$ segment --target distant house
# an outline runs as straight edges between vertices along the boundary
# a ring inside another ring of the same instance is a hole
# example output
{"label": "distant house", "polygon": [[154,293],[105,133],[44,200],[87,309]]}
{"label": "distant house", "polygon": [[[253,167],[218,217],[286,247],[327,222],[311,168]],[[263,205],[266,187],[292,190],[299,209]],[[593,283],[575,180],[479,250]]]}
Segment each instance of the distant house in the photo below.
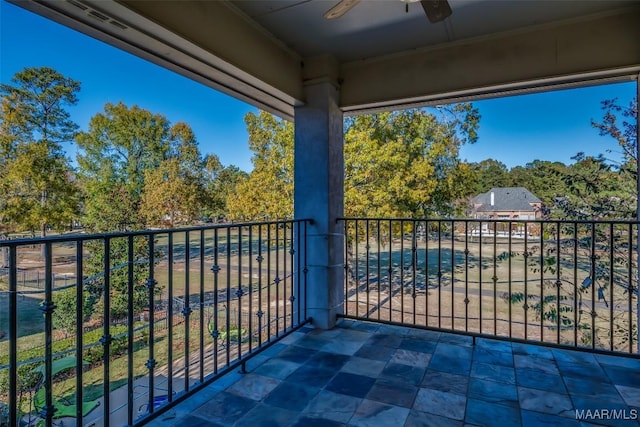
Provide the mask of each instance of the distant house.
{"label": "distant house", "polygon": [[471,217],[475,219],[516,219],[529,220],[540,219],[542,215],[542,201],[527,189],[523,187],[503,187],[501,188],[494,188],[473,198],[471,204]]}
{"label": "distant house", "polygon": [[[469,215],[472,219],[513,220],[534,220],[542,218],[543,202],[526,188],[522,187],[504,187],[500,188],[493,188],[488,191],[473,198],[471,202],[471,207]],[[502,232],[506,232],[510,228],[512,233],[521,233],[525,231],[521,225],[510,225],[506,223],[500,223],[491,222],[482,224],[482,232],[489,232],[493,231]],[[529,234],[536,234],[537,227],[532,224],[528,229]]]}

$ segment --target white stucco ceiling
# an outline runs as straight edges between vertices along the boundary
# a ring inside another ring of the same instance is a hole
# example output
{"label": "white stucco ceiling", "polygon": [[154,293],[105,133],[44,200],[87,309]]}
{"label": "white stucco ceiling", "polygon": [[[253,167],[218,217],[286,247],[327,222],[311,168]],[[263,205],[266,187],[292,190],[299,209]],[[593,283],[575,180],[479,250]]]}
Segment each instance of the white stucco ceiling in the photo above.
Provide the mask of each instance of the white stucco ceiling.
{"label": "white stucco ceiling", "polygon": [[634,0],[541,1],[523,0],[450,0],[452,15],[444,21],[432,24],[428,20],[419,2],[409,3],[408,13],[402,0],[363,0],[340,19],[328,20],[323,17],[324,13],[339,1],[329,0],[229,0],[231,4],[302,57],[330,54],[344,62],[377,57],[394,53],[513,30],[587,16],[637,4]]}

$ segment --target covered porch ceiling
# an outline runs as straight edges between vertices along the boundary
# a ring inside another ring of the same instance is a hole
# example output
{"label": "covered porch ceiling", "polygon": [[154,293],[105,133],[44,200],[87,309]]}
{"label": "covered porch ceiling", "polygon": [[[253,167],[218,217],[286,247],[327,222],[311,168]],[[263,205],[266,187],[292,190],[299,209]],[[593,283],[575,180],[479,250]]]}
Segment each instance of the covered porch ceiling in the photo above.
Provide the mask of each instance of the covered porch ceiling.
{"label": "covered porch ceiling", "polygon": [[420,3],[405,3],[401,0],[364,0],[339,19],[327,20],[324,16],[339,0],[268,0],[186,1],[86,0],[8,0],[18,5],[90,35],[285,118],[293,118],[295,107],[305,103],[304,84],[322,81],[333,82],[340,91],[339,107],[346,114],[415,105],[474,99],[502,94],[542,90],[557,87],[637,79],[640,67],[640,0],[539,1],[449,0],[453,14],[442,22],[430,23]]}

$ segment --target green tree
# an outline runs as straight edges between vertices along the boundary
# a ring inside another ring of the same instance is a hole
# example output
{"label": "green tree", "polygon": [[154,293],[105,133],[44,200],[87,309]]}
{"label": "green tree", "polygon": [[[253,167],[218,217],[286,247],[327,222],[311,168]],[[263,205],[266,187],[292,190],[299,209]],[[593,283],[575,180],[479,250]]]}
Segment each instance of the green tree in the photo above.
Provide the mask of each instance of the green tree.
{"label": "green tree", "polygon": [[[559,324],[561,330],[577,328],[579,335],[579,345],[592,346],[626,351],[637,344],[638,326],[631,321],[626,310],[611,310],[610,314],[599,312],[594,308],[593,314],[609,316],[609,324],[603,327],[593,322],[592,316],[584,316],[590,311],[582,305],[583,297],[593,299],[606,306],[618,304],[610,298],[614,296],[638,300],[633,288],[634,280],[629,281],[628,273],[638,271],[637,261],[630,255],[630,248],[625,242],[629,239],[628,228],[595,223],[581,226],[566,225],[555,231],[556,224],[546,228],[549,235],[565,235],[565,243],[559,246],[559,254],[555,248],[549,248],[540,256],[528,256],[528,262],[535,273],[549,274],[542,285],[548,290],[543,301],[537,300],[537,295],[512,294],[512,302],[519,305],[525,300],[529,301],[537,316],[552,324]],[[626,107],[619,106],[616,100],[607,100],[602,103],[604,114],[602,121],[592,120],[592,125],[599,130],[601,136],[613,137],[622,151],[623,162],[612,162],[603,155],[592,157],[579,153],[574,157],[575,163],[565,168],[566,195],[556,200],[554,216],[565,219],[609,219],[632,218],[636,216],[637,190],[637,97]],[[572,269],[563,268],[563,264],[572,265],[576,256],[584,260],[589,273],[579,287]],[[576,313],[573,308],[576,300],[582,308]],[[557,286],[566,283],[571,286]]]}
{"label": "green tree", "polygon": [[143,228],[145,222],[140,207],[144,185],[145,172],[158,168],[161,162],[170,156],[173,140],[169,121],[162,115],[152,113],[137,106],[129,107],[121,103],[115,104],[107,103],[104,108],[104,112],[97,114],[91,118],[88,131],[80,133],[76,139],[79,151],[78,157],[79,173],[83,185],[85,211],[84,222],[91,231],[111,231]]}
{"label": "green tree", "polygon": [[145,218],[148,225],[174,227],[179,224],[187,224],[192,222],[196,217],[200,209],[198,197],[200,193],[198,183],[189,176],[184,174],[180,167],[180,161],[175,157],[161,162],[158,168],[146,172],[141,204],[141,213]]}
{"label": "green tree", "polygon": [[[469,104],[460,104],[446,108],[430,109],[416,109],[360,116],[347,119],[345,126],[345,213],[349,216],[422,216],[436,214],[452,214],[457,208],[455,201],[469,194],[468,190],[459,184],[470,177],[469,168],[457,159],[461,144],[476,142],[479,119],[478,111]],[[249,145],[254,154],[252,160],[255,167],[248,179],[239,183],[234,194],[227,199],[229,215],[234,219],[280,218],[291,216],[293,209],[293,124],[277,119],[264,111],[257,115],[249,113],[245,119],[249,133]]]}
{"label": "green tree", "polygon": [[[84,192],[85,224],[90,230],[100,232],[139,229],[145,227],[150,207],[144,209],[145,178],[156,179],[155,184],[164,185],[167,174],[178,169],[180,176],[190,176],[198,171],[199,154],[193,131],[185,124],[179,123],[173,126],[163,115],[153,113],[137,106],[129,107],[122,103],[114,104],[107,103],[104,108],[104,112],[96,114],[90,121],[88,131],[80,133],[76,139],[79,149],[78,164]],[[109,290],[111,298],[109,313],[114,319],[126,316],[129,299],[133,299],[134,310],[139,311],[148,304],[149,290],[146,285],[149,274],[148,245],[146,239],[135,238],[133,251],[134,263],[131,267],[134,273],[133,294],[128,293],[128,244],[126,239],[111,239],[109,257],[110,272],[109,279]],[[87,288],[99,305],[94,308],[97,313],[102,313],[100,306],[104,300],[97,300],[105,291],[105,278],[103,273],[106,255],[103,246],[98,242],[90,242],[87,247],[91,256],[86,260],[87,274],[92,278]],[[152,200],[154,195],[148,192],[147,199]],[[168,211],[157,213],[164,216]],[[154,292],[161,291],[156,287]]]}
{"label": "green tree", "polygon": [[487,192],[492,188],[501,187],[506,187],[511,186],[511,181],[509,175],[509,170],[505,164],[495,159],[490,158],[476,163],[472,163],[469,165],[474,175],[474,180],[469,184],[473,189],[473,194],[476,195]]}
{"label": "green tree", "polygon": [[452,215],[456,209],[455,202],[469,193],[458,184],[470,175],[470,170],[459,161],[458,156],[461,145],[476,142],[480,115],[470,104],[459,104],[448,108],[440,108],[435,110],[415,109],[361,116],[348,120],[345,135],[345,212],[347,216],[402,216],[421,217],[433,215]]}
{"label": "green tree", "polygon": [[249,147],[253,153],[252,160],[254,168],[247,179],[241,181],[237,184],[235,193],[227,197],[226,203],[229,217],[234,220],[252,220],[268,218],[272,219],[290,217],[293,211],[293,124],[284,120],[280,120],[268,113],[262,111],[257,115],[249,112],[245,117],[245,121],[249,135]]}
{"label": "green tree", "polygon": [[205,176],[203,181],[204,189],[203,194],[205,198],[204,205],[201,214],[206,217],[213,218],[225,218],[227,215],[227,202],[233,195],[237,194],[237,186],[248,179],[249,174],[241,170],[236,165],[223,166],[215,155],[207,155],[205,158]]}
{"label": "green tree", "polygon": [[170,150],[156,168],[145,171],[143,188],[140,208],[147,225],[174,227],[179,224],[188,224],[193,222],[206,202],[206,198],[203,194],[206,162],[201,156],[194,133],[186,123],[178,123],[170,128]]}
{"label": "green tree", "polygon": [[0,110],[0,182],[0,220],[7,226],[24,230],[39,230],[41,236],[45,236],[49,227],[60,228],[68,225],[78,213],[77,186],[68,160],[64,155],[61,144],[72,140],[78,128],[65,108],[76,104],[80,83],[64,76],[52,68],[41,67],[37,68],[27,68],[15,74],[10,84],[1,84],[2,103]]}
{"label": "green tree", "polygon": [[[622,152],[622,162],[613,162],[614,167],[618,172],[618,192],[614,197],[622,200],[621,209],[617,213],[617,217],[637,218],[638,162],[638,97],[636,96],[630,102],[628,106],[621,106],[616,99],[602,101],[603,117],[601,121],[592,120],[592,126],[598,130],[600,135],[613,138]],[[611,153],[615,150],[607,149],[606,154]]]}
{"label": "green tree", "polygon": [[[74,335],[78,327],[82,327],[82,325],[77,325],[76,320],[77,300],[76,289],[67,289],[58,291],[53,294],[53,301],[56,307],[52,314],[54,328],[63,331],[66,337]],[[88,317],[92,312],[92,305],[91,296],[87,293],[83,293],[83,314]]]}
{"label": "green tree", "polygon": [[566,196],[567,192],[566,178],[568,171],[567,166],[560,162],[554,162],[537,160],[528,163],[524,166],[519,166],[512,168],[509,174],[512,186],[521,186],[526,188],[543,201],[546,206],[553,206],[557,198]]}

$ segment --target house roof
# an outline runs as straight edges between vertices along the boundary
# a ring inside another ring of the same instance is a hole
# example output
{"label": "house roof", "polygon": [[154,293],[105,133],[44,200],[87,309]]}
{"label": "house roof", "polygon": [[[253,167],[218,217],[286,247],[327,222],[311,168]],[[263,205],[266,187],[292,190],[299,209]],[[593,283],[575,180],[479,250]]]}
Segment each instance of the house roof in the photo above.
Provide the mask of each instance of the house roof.
{"label": "house roof", "polygon": [[[495,211],[535,211],[535,208],[530,204],[535,203],[542,203],[541,200],[524,187],[503,187],[501,188],[493,188],[486,192],[475,197],[472,201],[475,206],[479,205],[476,210],[480,212]],[[491,206],[491,194],[493,193],[494,204]]]}

